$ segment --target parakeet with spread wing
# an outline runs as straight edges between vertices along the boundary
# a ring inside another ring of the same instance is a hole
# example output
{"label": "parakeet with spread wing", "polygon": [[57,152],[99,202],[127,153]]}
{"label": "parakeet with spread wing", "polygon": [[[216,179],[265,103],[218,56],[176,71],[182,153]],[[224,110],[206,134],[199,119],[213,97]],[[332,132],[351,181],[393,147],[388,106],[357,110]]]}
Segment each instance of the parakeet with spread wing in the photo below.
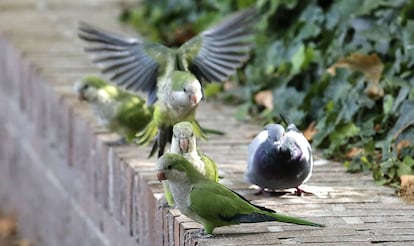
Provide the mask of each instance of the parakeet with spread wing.
{"label": "parakeet with spread wing", "polygon": [[171,140],[172,128],[174,124],[184,120],[192,123],[197,137],[206,138],[202,130],[195,121],[196,108],[202,97],[202,82],[221,82],[226,80],[248,59],[250,51],[254,43],[253,28],[257,15],[256,9],[252,8],[235,13],[226,19],[189,40],[177,49],[168,48],[160,44],[143,41],[142,39],[128,37],[103,31],[83,22],[79,25],[79,37],[91,45],[84,50],[94,56],[93,61],[102,69],[103,73],[109,75],[110,81],[128,90],[146,92],[148,96],[147,101],[149,105],[156,103],[152,120],[144,130],[138,135],[140,144],[148,144],[155,136],[155,140],[150,156],[158,150],[158,156],[162,155],[167,142]]}
{"label": "parakeet with spread wing", "polygon": [[246,223],[254,223],[268,221],[276,221],[310,226],[323,227],[323,225],[302,219],[288,216],[277,213],[270,209],[252,204],[240,195],[219,183],[207,178],[195,169],[192,164],[181,155],[172,153],[167,153],[158,159],[157,165],[158,167],[157,177],[159,181],[168,180],[171,188],[171,191],[177,207],[183,214],[200,223],[204,226],[204,233],[211,234],[216,227]]}

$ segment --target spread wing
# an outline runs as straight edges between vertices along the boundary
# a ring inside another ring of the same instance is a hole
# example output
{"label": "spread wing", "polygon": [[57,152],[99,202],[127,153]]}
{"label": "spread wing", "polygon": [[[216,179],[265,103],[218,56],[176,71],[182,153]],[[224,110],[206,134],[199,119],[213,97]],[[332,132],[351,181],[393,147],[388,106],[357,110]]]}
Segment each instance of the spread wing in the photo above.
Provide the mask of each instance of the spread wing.
{"label": "spread wing", "polygon": [[79,26],[79,37],[91,45],[85,48],[86,53],[92,54],[93,62],[99,66],[104,74],[109,75],[110,80],[117,85],[133,92],[142,91],[148,93],[147,104],[152,105],[157,99],[156,95],[157,89],[156,85],[158,74],[164,64],[160,63],[160,58],[170,52],[168,48],[159,44],[146,42],[136,38],[132,38],[104,31],[82,21]]}
{"label": "spread wing", "polygon": [[178,61],[180,69],[192,72],[197,78],[200,81],[212,82],[213,81],[219,82],[224,81],[231,75],[235,73],[238,68],[249,58],[249,54],[254,42],[253,28],[257,15],[257,9],[251,8],[246,10],[237,12],[218,24],[194,37],[181,46],[178,50]]}

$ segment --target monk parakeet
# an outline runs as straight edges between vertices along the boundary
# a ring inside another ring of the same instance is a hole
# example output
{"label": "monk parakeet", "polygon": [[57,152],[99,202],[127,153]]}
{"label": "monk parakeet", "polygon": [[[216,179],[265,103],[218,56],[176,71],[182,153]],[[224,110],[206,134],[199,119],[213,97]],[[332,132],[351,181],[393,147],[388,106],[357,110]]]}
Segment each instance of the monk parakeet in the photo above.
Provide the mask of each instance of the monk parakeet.
{"label": "monk parakeet", "polygon": [[266,193],[264,189],[277,190],[291,188],[296,188],[296,194],[309,193],[300,189],[299,186],[309,180],[312,174],[313,162],[312,150],[310,144],[294,124],[289,124],[286,131],[282,125],[278,124],[269,124],[256,136],[250,144],[248,150],[248,160],[247,169],[245,175],[245,179],[250,183],[258,185],[261,189],[260,193]]}
{"label": "monk parakeet", "polygon": [[89,103],[100,124],[121,135],[128,143],[132,141],[137,132],[145,128],[152,118],[153,108],[146,105],[145,101],[136,95],[125,91],[114,86],[108,83],[102,79],[96,76],[87,76],[75,83],[75,89],[78,95],[78,98]]}
{"label": "monk parakeet", "polygon": [[[204,175],[208,178],[216,182],[218,181],[218,175],[217,166],[215,162],[210,158],[206,155],[199,152],[197,148],[196,142],[196,138],[193,132],[193,128],[191,123],[187,122],[180,122],[175,124],[173,128],[173,133],[170,152],[173,153],[179,154],[186,158],[200,173]],[[169,206],[173,207],[175,203],[172,197],[168,181],[163,182],[164,194],[166,199]]]}
{"label": "monk parakeet", "polygon": [[174,124],[184,120],[193,123],[194,131],[198,137],[206,138],[198,124],[194,123],[196,108],[202,97],[202,82],[221,82],[226,80],[248,59],[250,51],[254,43],[253,28],[258,12],[252,8],[235,13],[225,20],[194,37],[177,49],[169,48],[157,43],[148,42],[138,38],[133,38],[107,32],[82,22],[79,27],[79,37],[91,44],[84,50],[94,56],[93,62],[97,64],[113,83],[133,92],[142,91],[148,94],[147,103],[151,105],[156,103],[153,118],[149,125],[138,135],[140,144],[147,144],[155,137],[156,141],[150,154],[151,155],[158,149],[158,156],[162,155],[167,142],[171,140],[172,128]]}
{"label": "monk parakeet", "polygon": [[192,164],[181,155],[172,153],[167,153],[158,159],[157,165],[158,167],[157,177],[159,181],[168,180],[176,206],[183,214],[200,223],[204,226],[204,233],[211,234],[216,227],[246,223],[252,223],[268,221],[277,221],[302,225],[322,227],[324,225],[280,214],[270,209],[252,204],[240,195],[219,183],[207,178],[195,169]]}

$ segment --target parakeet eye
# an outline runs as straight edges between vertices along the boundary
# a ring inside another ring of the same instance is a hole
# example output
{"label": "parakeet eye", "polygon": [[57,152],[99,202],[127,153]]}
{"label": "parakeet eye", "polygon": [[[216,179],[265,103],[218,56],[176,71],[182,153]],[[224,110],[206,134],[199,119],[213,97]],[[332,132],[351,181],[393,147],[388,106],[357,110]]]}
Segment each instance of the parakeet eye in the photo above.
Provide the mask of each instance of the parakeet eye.
{"label": "parakeet eye", "polygon": [[170,165],[166,167],[169,169],[172,169],[172,165]]}
{"label": "parakeet eye", "polygon": [[184,90],[182,91],[187,92],[187,89],[185,88],[182,89]]}
{"label": "parakeet eye", "polygon": [[89,88],[89,86],[90,85],[86,84],[83,86],[83,90],[85,90]]}

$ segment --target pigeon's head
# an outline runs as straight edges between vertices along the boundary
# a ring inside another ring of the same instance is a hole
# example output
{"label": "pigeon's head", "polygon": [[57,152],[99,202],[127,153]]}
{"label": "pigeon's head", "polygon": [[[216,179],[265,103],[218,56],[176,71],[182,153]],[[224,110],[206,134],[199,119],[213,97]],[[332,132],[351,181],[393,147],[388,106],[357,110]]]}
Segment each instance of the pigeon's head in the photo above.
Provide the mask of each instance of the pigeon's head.
{"label": "pigeon's head", "polygon": [[284,157],[286,159],[292,161],[299,161],[302,157],[302,153],[301,149],[296,140],[291,137],[287,136],[280,140],[278,147],[279,147],[279,154]]}
{"label": "pigeon's head", "polygon": [[284,135],[285,134],[285,130],[282,125],[278,124],[269,124],[265,126],[264,130],[266,130],[268,134],[268,137],[270,140],[275,142],[280,140]]}

